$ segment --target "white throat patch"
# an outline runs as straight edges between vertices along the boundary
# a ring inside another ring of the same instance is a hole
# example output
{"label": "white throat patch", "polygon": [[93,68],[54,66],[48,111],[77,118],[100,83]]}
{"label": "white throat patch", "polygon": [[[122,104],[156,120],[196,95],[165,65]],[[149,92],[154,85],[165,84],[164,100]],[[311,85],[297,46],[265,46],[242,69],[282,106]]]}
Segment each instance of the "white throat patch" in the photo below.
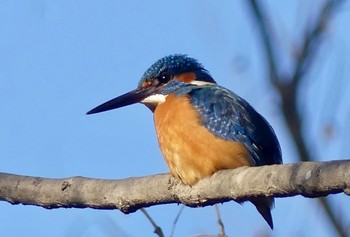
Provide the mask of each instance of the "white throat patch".
{"label": "white throat patch", "polygon": [[214,83],[203,81],[195,81],[197,80],[190,82],[190,84],[195,85],[201,86],[208,85],[213,85]]}
{"label": "white throat patch", "polygon": [[157,94],[153,94],[155,95],[151,95],[142,100],[141,103],[148,105],[158,105],[165,102],[167,95]]}

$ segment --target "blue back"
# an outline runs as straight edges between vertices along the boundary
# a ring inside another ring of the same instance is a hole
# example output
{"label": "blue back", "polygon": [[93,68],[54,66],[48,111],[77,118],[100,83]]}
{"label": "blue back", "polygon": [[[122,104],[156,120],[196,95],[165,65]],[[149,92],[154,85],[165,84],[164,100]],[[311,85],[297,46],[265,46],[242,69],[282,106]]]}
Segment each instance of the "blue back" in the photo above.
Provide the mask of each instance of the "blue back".
{"label": "blue back", "polygon": [[266,120],[258,113],[243,99],[231,91],[223,87],[216,85],[200,86],[192,86],[187,89],[191,99],[191,102],[201,115],[202,121],[202,125],[220,138],[231,141],[242,142],[250,152],[257,166],[264,165],[278,164],[282,163],[280,145],[272,128]]}

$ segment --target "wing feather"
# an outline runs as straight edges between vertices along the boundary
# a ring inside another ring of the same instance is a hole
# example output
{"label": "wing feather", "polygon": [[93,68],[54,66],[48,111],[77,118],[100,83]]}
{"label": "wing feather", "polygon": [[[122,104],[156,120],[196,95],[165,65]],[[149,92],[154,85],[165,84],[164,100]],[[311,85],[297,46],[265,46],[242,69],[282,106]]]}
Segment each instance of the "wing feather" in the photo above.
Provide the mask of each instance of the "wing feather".
{"label": "wing feather", "polygon": [[215,85],[205,85],[207,86],[194,87],[189,91],[191,102],[201,115],[203,126],[220,138],[232,141],[242,142],[250,152],[257,166],[258,165],[277,164],[282,163],[280,145],[272,128],[266,120],[257,112],[243,99],[228,89]]}

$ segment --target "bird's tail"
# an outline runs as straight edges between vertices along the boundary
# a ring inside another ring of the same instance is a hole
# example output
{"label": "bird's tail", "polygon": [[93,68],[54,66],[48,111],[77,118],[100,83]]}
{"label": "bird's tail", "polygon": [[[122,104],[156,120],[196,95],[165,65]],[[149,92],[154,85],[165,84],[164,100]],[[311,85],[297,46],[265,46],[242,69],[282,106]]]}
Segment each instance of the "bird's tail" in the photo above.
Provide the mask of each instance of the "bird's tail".
{"label": "bird's tail", "polygon": [[273,221],[271,213],[271,209],[273,208],[274,204],[274,198],[270,197],[260,197],[258,198],[254,198],[249,200],[254,204],[258,211],[269,225],[272,230],[273,228]]}

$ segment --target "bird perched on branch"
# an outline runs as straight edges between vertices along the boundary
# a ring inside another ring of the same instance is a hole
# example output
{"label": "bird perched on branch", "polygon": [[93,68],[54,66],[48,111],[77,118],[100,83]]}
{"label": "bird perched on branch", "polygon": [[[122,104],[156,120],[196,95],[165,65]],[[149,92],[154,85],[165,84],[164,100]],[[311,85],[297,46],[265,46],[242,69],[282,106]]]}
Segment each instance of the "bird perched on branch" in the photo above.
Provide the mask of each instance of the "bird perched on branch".
{"label": "bird perched on branch", "polygon": [[[256,166],[278,164],[282,164],[280,145],[272,128],[262,115],[255,111],[251,105],[233,92],[218,85],[206,69],[196,60],[185,55],[176,54],[164,57],[155,62],[143,75],[136,89],[102,104],[91,110],[86,114],[93,114],[122,107],[139,102],[146,105],[154,114],[154,122],[161,151],[173,177],[188,185],[195,185],[199,180],[211,175],[219,170],[236,168],[243,166]],[[250,200],[272,229],[273,227],[271,211],[274,200],[270,197],[260,197]]]}

